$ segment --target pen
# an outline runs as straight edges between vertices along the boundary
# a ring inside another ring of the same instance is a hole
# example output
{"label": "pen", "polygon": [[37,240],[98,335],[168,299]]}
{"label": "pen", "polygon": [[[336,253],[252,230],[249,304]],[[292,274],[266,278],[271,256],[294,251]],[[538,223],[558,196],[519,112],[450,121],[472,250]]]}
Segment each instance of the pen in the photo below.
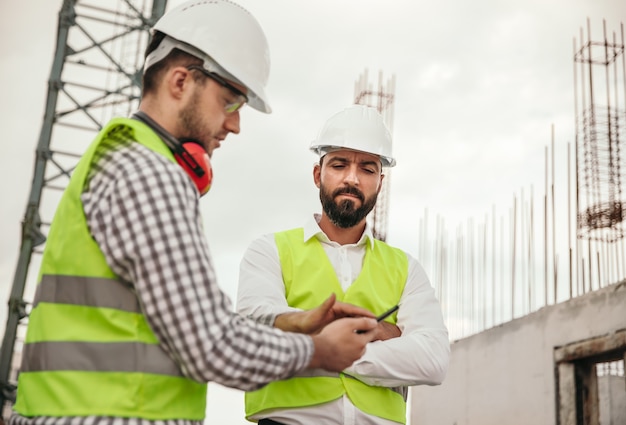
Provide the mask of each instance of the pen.
{"label": "pen", "polygon": [[383,320],[397,310],[398,310],[399,306],[400,305],[395,305],[395,306],[388,310],[383,313],[376,318],[377,322],[379,322]]}
{"label": "pen", "polygon": [[[395,306],[386,311],[380,315],[376,317],[377,322],[379,322],[383,320],[387,317],[389,316],[397,310],[398,310],[399,306],[400,305],[395,305]],[[367,331],[361,330],[356,330],[355,332],[359,334],[364,333]]]}

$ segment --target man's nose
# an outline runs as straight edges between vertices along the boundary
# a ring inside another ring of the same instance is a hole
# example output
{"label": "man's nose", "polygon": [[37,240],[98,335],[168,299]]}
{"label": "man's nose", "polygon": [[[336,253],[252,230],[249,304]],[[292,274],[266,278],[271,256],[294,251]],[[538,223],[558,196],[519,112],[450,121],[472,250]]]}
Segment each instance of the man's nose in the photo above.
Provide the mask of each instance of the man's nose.
{"label": "man's nose", "polygon": [[239,134],[240,130],[240,114],[238,110],[229,114],[228,114],[224,122],[224,128],[230,132],[234,134]]}
{"label": "man's nose", "polygon": [[350,165],[345,168],[346,172],[345,176],[344,177],[344,181],[353,185],[358,185],[359,182],[357,170],[357,166],[353,164],[351,165]]}

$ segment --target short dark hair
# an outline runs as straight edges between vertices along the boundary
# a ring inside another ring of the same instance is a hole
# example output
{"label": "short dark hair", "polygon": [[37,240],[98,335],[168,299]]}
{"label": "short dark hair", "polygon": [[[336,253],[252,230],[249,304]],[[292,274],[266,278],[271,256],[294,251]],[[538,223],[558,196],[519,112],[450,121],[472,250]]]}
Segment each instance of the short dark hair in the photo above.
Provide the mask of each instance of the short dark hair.
{"label": "short dark hair", "polygon": [[[202,65],[204,61],[179,49],[174,48],[165,58],[154,64],[144,71],[142,79],[142,91],[144,96],[156,90],[157,83],[164,73],[169,69],[175,66],[182,66],[187,67],[191,65]],[[166,36],[163,32],[156,31],[146,49],[145,56],[147,58],[149,54],[155,50]],[[202,75],[197,75],[193,77],[198,81],[203,80]]]}

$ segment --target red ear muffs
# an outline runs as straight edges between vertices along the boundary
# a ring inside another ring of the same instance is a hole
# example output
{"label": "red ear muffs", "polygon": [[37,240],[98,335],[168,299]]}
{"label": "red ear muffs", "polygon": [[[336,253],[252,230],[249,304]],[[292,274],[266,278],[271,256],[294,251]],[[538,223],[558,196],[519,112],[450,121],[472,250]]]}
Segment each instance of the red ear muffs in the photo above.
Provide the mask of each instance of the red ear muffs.
{"label": "red ear muffs", "polygon": [[202,144],[198,140],[191,138],[185,138],[177,140],[155,121],[142,111],[137,111],[132,116],[132,118],[142,121],[150,127],[157,133],[172,152],[177,162],[191,178],[198,190],[201,196],[207,193],[210,189],[213,176],[209,155]]}
{"label": "red ear muffs", "polygon": [[204,147],[197,142],[193,141],[182,142],[181,149],[177,149],[175,156],[176,160],[192,179],[198,190],[201,196],[207,193],[211,186],[213,174],[209,156]]}

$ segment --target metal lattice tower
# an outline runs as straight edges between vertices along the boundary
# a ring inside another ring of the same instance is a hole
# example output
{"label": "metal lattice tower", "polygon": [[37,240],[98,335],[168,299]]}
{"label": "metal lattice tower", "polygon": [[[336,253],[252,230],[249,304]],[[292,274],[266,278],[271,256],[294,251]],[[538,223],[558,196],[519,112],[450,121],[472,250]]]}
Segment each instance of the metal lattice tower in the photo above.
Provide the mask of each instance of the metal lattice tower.
{"label": "metal lattice tower", "polygon": [[[383,82],[382,72],[379,72],[377,88],[374,89],[368,79],[368,72],[367,68],[355,83],[355,91],[354,104],[365,105],[371,107],[375,107],[382,115],[385,123],[391,132],[393,128],[394,97],[395,95],[395,75]],[[367,218],[368,222],[373,226],[373,234],[375,238],[385,241],[387,236],[387,217],[390,180],[390,168],[385,173],[385,178],[383,182],[383,186],[378,196],[377,204]]]}
{"label": "metal lattice tower", "polygon": [[99,130],[114,116],[127,116],[138,107],[141,91],[141,73],[144,53],[149,37],[149,30],[165,11],[167,0],[116,0],[100,1],[64,0],[59,14],[56,47],[49,80],[45,112],[37,146],[33,180],[22,225],[21,246],[10,295],[8,317],[0,354],[0,412],[8,418],[10,403],[14,402],[17,370],[21,356],[21,350],[30,304],[24,299],[33,296],[37,271],[48,228],[61,195],[80,156]]}
{"label": "metal lattice tower", "polygon": [[587,39],[585,40],[581,29],[579,50],[575,44],[576,106],[577,183],[578,198],[577,217],[578,238],[614,243],[624,237],[626,202],[624,195],[626,166],[624,149],[626,141],[626,80],[624,48],[624,28],[622,23],[620,39],[615,33],[607,37],[606,22],[603,20],[603,41],[591,41],[591,28],[588,20],[587,25]]}

